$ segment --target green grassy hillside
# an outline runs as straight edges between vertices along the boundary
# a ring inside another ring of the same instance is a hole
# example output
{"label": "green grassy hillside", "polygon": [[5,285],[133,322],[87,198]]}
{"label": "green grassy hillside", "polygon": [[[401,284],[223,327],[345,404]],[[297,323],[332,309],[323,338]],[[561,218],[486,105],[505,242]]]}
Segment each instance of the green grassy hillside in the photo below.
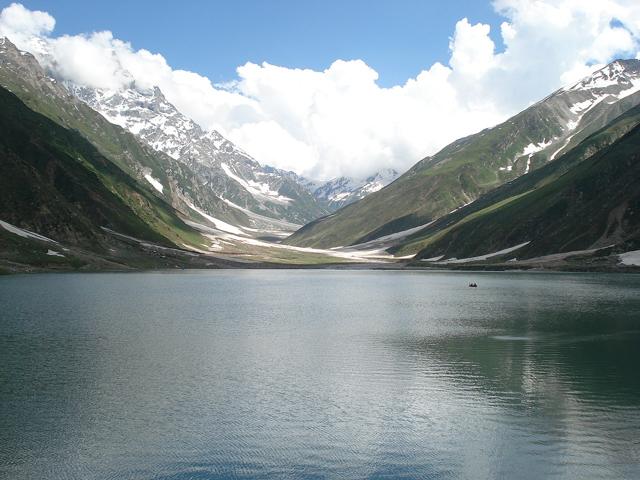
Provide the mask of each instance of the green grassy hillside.
{"label": "green grassy hillside", "polygon": [[141,186],[118,166],[109,160],[78,133],[60,126],[45,116],[31,110],[12,93],[0,87],[0,163],[3,173],[0,177],[0,219],[20,227],[40,233],[56,240],[99,251],[108,248],[103,227],[163,245],[200,244],[205,240],[198,233],[184,223],[169,204]]}
{"label": "green grassy hillside", "polygon": [[556,162],[499,189],[435,223],[406,239],[404,243],[395,249],[397,253],[407,253],[421,249],[415,259],[440,257],[447,258],[467,258],[486,254],[530,242],[509,256],[521,259],[554,253],[606,247],[614,244],[618,250],[632,250],[640,247],[640,109],[636,108],[615,121],[611,126],[590,137]]}
{"label": "green grassy hillside", "polygon": [[[103,155],[131,177],[138,180],[144,188],[154,195],[162,198],[188,216],[193,212],[184,204],[183,197],[187,196],[192,199],[195,205],[215,213],[217,217],[233,224],[250,224],[245,214],[229,206],[198,180],[194,172],[187,166],[160,152],[154,150],[143,144],[130,133],[106,120],[103,116],[72,95],[60,84],[47,76],[45,72],[32,55],[21,52],[6,39],[0,50],[0,85],[15,94],[32,110],[42,114],[63,127],[77,132],[89,142]],[[144,178],[144,173],[149,173],[164,186],[162,193],[152,188]]]}

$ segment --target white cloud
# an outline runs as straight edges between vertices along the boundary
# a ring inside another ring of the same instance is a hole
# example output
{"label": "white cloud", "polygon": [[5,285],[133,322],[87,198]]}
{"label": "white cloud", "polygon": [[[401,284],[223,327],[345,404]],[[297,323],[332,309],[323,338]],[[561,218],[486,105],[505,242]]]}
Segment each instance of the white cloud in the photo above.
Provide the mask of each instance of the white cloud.
{"label": "white cloud", "polygon": [[0,12],[0,35],[6,35],[21,48],[35,52],[58,76],[101,88],[118,88],[133,84],[143,89],[157,85],[178,108],[206,128],[216,128],[262,162],[316,177],[329,177],[343,174],[361,176],[389,166],[402,170],[455,139],[497,123],[565,83],[573,82],[614,58],[640,56],[640,3],[636,0],[494,0],[494,8],[504,19],[499,32],[504,48],[498,52],[489,27],[465,18],[456,23],[450,43],[451,56],[447,65],[436,63],[402,85],[384,89],[377,84],[378,73],[361,60],[337,60],[323,71],[248,63],[237,68],[238,78],[217,86],[199,74],[171,68],[162,55],[135,49],[128,43],[114,38],[110,32],[58,37],[52,34],[56,22],[48,13],[31,11],[16,3]]}
{"label": "white cloud", "polygon": [[490,30],[489,25],[481,24],[471,25],[466,17],[457,23],[454,37],[450,43],[451,56],[450,63],[451,67],[456,71],[458,75],[462,75],[472,80],[482,77],[484,75],[495,66],[495,57],[494,53],[495,45],[489,36]]}
{"label": "white cloud", "polygon": [[55,19],[46,12],[38,11],[30,11],[20,4],[14,3],[4,9],[0,12],[0,30],[3,35],[8,35],[21,36],[25,38],[32,36],[46,35],[52,32],[55,26]]}
{"label": "white cloud", "polygon": [[55,26],[55,19],[46,12],[29,10],[20,4],[14,3],[0,11],[0,37],[8,37],[23,49],[36,53],[43,51],[42,44],[42,38],[48,36],[53,30]]}

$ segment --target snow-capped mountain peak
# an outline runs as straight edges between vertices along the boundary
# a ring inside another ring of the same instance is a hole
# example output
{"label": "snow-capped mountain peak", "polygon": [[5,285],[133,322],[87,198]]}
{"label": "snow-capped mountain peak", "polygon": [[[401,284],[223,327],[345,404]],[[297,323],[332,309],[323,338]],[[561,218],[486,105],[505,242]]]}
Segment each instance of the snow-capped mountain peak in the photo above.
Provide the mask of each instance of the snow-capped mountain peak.
{"label": "snow-capped mountain peak", "polygon": [[381,189],[396,179],[400,175],[395,169],[385,169],[365,178],[356,178],[344,176],[339,177],[323,182],[308,181],[306,185],[316,198],[328,203],[331,209],[336,209],[361,199],[368,195]]}
{"label": "snow-capped mountain peak", "polygon": [[[384,187],[399,175],[394,169],[383,170],[366,178],[359,179],[342,177],[325,182],[314,182],[303,179],[292,173],[261,165],[245,152],[215,130],[206,131],[182,113],[167,100],[159,88],[145,89],[132,84],[129,88],[117,90],[98,89],[66,83],[66,87],[75,95],[112,122],[135,134],[154,149],[166,153],[175,159],[188,165],[202,176],[202,182],[211,186],[219,196],[234,206],[253,211],[262,215],[281,215],[283,211],[295,210],[295,197],[309,193],[321,204],[332,210],[353,202]],[[303,223],[313,218],[297,214],[284,215],[286,220]]]}
{"label": "snow-capped mountain peak", "polygon": [[617,60],[613,62],[581,80],[567,89],[568,91],[585,90],[602,90],[611,87],[620,87],[623,92],[637,85],[640,77],[640,62],[636,60]]}
{"label": "snow-capped mountain peak", "polygon": [[209,186],[218,197],[244,214],[248,211],[261,215],[300,224],[311,220],[325,212],[322,208],[314,206],[309,194],[289,173],[263,166],[241,149],[215,130],[206,131],[195,122],[183,114],[166,98],[158,87],[150,89],[137,88],[133,83],[129,88],[117,90],[106,90],[66,83],[66,88],[111,122],[128,130],[154,149],[167,154],[190,167],[198,176],[201,184]]}
{"label": "snow-capped mountain peak", "polygon": [[75,95],[100,113],[112,123],[119,125],[134,134],[138,136],[155,149],[166,153],[175,159],[179,159],[185,154],[184,147],[207,135],[197,124],[179,112],[164,96],[158,87],[150,89],[132,88],[115,90],[97,89],[73,84],[68,82],[64,85]]}

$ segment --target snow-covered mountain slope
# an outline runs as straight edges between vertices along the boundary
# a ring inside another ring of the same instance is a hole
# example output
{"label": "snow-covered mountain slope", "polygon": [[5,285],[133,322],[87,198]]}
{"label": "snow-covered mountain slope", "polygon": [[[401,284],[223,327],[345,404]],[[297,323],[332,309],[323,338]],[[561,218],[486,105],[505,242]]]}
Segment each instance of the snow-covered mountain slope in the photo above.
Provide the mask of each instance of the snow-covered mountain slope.
{"label": "snow-covered mountain slope", "polygon": [[67,88],[76,96],[111,122],[121,126],[135,135],[148,145],[187,165],[196,173],[202,184],[208,186],[219,197],[231,207],[243,212],[248,211],[261,216],[303,225],[327,212],[302,185],[297,182],[295,175],[273,168],[263,166],[215,130],[205,131],[197,124],[177,110],[164,96],[159,88],[141,89],[132,84],[130,88],[119,90],[103,90],[66,83]]}
{"label": "snow-covered mountain slope", "polygon": [[574,146],[591,133],[636,104],[640,87],[640,60],[617,60],[590,75],[573,85],[562,88],[535,105],[550,105],[561,122],[562,132],[549,138],[544,139],[538,144],[530,143],[530,152],[523,152],[523,155],[531,156],[539,151],[545,151],[547,161],[556,159],[560,153],[567,151],[569,146]]}
{"label": "snow-covered mountain slope", "polygon": [[249,215],[239,208],[231,206],[219,196],[187,165],[162,152],[155,150],[141,139],[109,121],[73,94],[46,71],[32,54],[18,49],[9,39],[3,38],[0,42],[0,85],[17,95],[28,107],[70,130],[76,131],[93,145],[118,168],[145,186],[184,215],[202,221],[202,216],[194,212],[192,205],[229,224],[271,229],[270,223],[282,221],[265,217],[266,222],[256,214]]}
{"label": "snow-covered mountain slope", "polygon": [[314,196],[318,200],[325,202],[330,210],[334,211],[340,208],[363,198],[372,193],[378,191],[395,180],[400,175],[395,169],[384,169],[368,177],[359,179],[345,176],[335,178],[325,182],[302,181],[305,185]]}

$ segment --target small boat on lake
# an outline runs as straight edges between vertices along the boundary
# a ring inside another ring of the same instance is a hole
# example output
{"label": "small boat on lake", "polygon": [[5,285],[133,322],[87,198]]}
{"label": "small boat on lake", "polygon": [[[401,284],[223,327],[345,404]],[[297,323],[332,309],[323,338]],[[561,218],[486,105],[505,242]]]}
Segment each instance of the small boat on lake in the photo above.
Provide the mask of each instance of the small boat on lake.
{"label": "small boat on lake", "polygon": [[468,286],[473,288],[477,288],[478,287],[477,283],[473,282],[471,284],[470,282]]}

